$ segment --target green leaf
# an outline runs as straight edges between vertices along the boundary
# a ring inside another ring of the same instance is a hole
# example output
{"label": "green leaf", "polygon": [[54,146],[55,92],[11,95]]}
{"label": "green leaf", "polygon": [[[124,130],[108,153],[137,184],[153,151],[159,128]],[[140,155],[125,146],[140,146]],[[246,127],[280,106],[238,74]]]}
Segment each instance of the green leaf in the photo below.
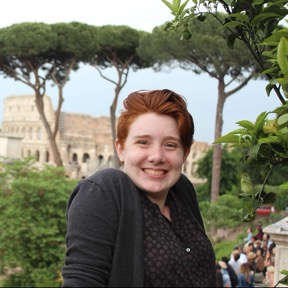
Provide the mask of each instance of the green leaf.
{"label": "green leaf", "polygon": [[276,78],[276,80],[282,87],[282,89],[286,94],[288,90],[288,74],[285,74],[284,77]]}
{"label": "green leaf", "polygon": [[288,122],[288,114],[283,114],[285,115],[281,115],[277,120],[278,125],[282,125]]}
{"label": "green leaf", "polygon": [[280,187],[284,189],[287,189],[288,191],[288,182],[285,182],[281,184]]}
{"label": "green leaf", "polygon": [[266,89],[266,94],[269,96],[274,86],[275,85],[268,84],[267,86],[266,84],[265,91]]}
{"label": "green leaf", "polygon": [[253,5],[259,5],[263,4],[264,0],[253,0]]}
{"label": "green leaf", "polygon": [[188,10],[189,9],[185,9],[184,11],[184,9],[189,1],[190,0],[186,0],[179,8],[177,12],[177,14],[182,16],[183,18],[184,16]]}
{"label": "green leaf", "polygon": [[227,38],[227,46],[231,49],[235,48],[234,47],[235,41],[236,40],[238,36],[237,35],[232,33],[233,34],[230,34]]}
{"label": "green leaf", "polygon": [[244,217],[242,218],[242,222],[250,222],[254,220],[255,219],[255,215],[253,214],[248,214],[244,215]]}
{"label": "green leaf", "polygon": [[229,17],[234,17],[239,21],[249,23],[249,18],[246,14],[242,13],[233,13],[229,15],[231,16]]}
{"label": "green leaf", "polygon": [[260,129],[262,132],[262,128],[264,124],[268,114],[268,112],[263,112],[259,114],[256,120],[255,125],[255,130],[257,133]]}
{"label": "green leaf", "polygon": [[266,12],[268,13],[263,13],[259,14],[252,19],[251,24],[256,26],[262,21],[267,21],[267,20],[272,18],[276,18],[280,16],[280,17],[282,16],[276,13],[270,12]]}
{"label": "green leaf", "polygon": [[176,15],[178,8],[179,7],[174,7],[169,1],[165,0],[161,0],[172,12],[173,15]]}
{"label": "green leaf", "polygon": [[270,137],[261,138],[258,140],[258,144],[269,143],[281,143],[281,141],[280,141],[278,136],[268,136]]}
{"label": "green leaf", "polygon": [[239,126],[243,126],[242,127],[247,129],[250,130],[254,130],[254,124],[251,122],[247,120],[242,120],[237,122],[236,122]]}
{"label": "green leaf", "polygon": [[225,23],[223,26],[226,28],[232,28],[236,27],[240,25],[240,26],[244,26],[243,25],[241,22],[237,21],[232,21]]}
{"label": "green leaf", "polygon": [[280,68],[284,75],[288,75],[288,41],[283,36],[280,40],[278,47],[278,51],[277,55],[278,63],[280,67]]}
{"label": "green leaf", "polygon": [[241,176],[241,189],[244,193],[249,194],[253,193],[252,192],[252,187],[251,180],[250,176],[246,173],[242,173]]}
{"label": "green leaf", "polygon": [[239,136],[229,133],[229,134],[222,136],[218,138],[213,142],[214,144],[225,143],[238,143],[239,141]]}

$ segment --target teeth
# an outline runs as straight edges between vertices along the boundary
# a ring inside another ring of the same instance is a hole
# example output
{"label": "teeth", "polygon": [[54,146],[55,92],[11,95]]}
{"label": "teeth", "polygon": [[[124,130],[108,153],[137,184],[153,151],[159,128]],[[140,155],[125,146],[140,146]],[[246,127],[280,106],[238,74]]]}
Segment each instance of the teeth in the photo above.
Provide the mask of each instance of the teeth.
{"label": "teeth", "polygon": [[162,170],[156,170],[148,169],[144,169],[144,172],[148,174],[155,175],[163,175],[165,172]]}

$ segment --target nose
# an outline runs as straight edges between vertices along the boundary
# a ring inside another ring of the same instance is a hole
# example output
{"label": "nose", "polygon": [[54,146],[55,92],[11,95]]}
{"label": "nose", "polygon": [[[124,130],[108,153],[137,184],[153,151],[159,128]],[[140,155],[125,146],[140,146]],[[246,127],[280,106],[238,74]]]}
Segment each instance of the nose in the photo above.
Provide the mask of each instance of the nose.
{"label": "nose", "polygon": [[149,152],[148,161],[149,161],[157,164],[162,163],[165,161],[164,148],[159,145],[151,147],[151,148]]}

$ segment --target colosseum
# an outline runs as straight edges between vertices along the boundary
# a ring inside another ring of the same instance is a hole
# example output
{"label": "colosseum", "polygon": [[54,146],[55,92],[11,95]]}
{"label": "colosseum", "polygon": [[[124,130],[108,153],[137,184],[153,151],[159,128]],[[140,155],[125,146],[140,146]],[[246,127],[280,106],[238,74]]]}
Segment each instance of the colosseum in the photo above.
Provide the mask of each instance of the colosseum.
{"label": "colosseum", "polygon": [[[61,112],[59,127],[59,132],[56,139],[59,151],[62,159],[65,172],[68,177],[81,179],[86,177],[101,169],[113,166],[113,147],[111,131],[110,117],[107,116],[95,117],[83,114]],[[38,163],[54,164],[48,139],[45,128],[40,118],[38,111],[34,102],[35,95],[13,95],[4,98],[4,107],[2,125],[2,130],[0,133],[0,141],[2,147],[0,150],[0,157],[19,158],[33,155]],[[205,154],[210,147],[207,142],[195,142],[192,146],[190,155],[183,168],[183,173],[187,175],[194,184],[202,183],[204,179],[198,179],[195,175],[196,166],[195,162]],[[46,116],[52,128],[55,121],[55,113],[50,96],[45,95],[44,98]],[[13,150],[12,154],[7,153],[9,148]],[[17,149],[17,143],[19,143],[19,153],[16,153]],[[4,149],[5,144],[7,149]]]}

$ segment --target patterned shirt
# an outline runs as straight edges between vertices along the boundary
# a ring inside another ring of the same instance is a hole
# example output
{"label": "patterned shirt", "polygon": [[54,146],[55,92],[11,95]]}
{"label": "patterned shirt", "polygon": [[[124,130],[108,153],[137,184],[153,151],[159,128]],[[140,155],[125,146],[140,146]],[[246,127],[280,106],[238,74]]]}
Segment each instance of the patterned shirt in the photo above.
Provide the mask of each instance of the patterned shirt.
{"label": "patterned shirt", "polygon": [[200,225],[194,220],[190,218],[185,206],[175,193],[170,191],[165,204],[170,208],[171,223],[166,217],[162,215],[158,206],[150,201],[144,193],[140,191],[140,195],[143,207],[144,225],[144,277],[145,287],[216,287],[215,256],[211,243]]}

